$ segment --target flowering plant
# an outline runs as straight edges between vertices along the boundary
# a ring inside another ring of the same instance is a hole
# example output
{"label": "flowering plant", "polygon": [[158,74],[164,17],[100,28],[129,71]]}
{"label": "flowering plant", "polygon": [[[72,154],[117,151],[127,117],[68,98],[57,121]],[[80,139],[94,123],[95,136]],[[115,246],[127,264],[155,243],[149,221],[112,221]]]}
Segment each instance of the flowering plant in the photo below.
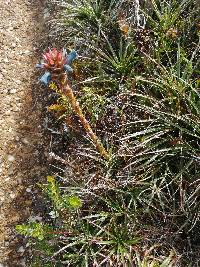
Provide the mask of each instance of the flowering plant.
{"label": "flowering plant", "polygon": [[73,61],[77,56],[77,51],[73,50],[67,55],[66,48],[59,51],[55,48],[51,49],[50,48],[48,53],[43,54],[43,60],[41,64],[37,64],[35,67],[45,69],[45,73],[41,76],[39,80],[47,86],[51,80],[57,80],[60,86],[61,94],[65,95],[68,98],[73,109],[78,116],[85,130],[93,142],[97,149],[104,158],[109,159],[109,156],[103,145],[96,135],[93,131],[89,123],[85,117],[79,104],[79,103],[74,94],[72,88],[66,81],[67,73],[72,72],[73,70],[70,65],[71,65]]}

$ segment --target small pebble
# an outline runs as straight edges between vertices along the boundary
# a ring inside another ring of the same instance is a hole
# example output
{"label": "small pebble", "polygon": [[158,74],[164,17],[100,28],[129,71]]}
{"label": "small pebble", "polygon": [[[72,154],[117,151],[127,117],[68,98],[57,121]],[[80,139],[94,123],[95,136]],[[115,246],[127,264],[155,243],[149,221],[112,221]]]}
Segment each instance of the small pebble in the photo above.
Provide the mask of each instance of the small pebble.
{"label": "small pebble", "polygon": [[16,136],[15,139],[17,142],[20,140],[19,136]]}
{"label": "small pebble", "polygon": [[51,211],[49,214],[52,219],[59,217],[58,216],[58,215],[55,211]]}
{"label": "small pebble", "polygon": [[29,141],[25,138],[23,138],[22,141],[23,144],[29,144]]}
{"label": "small pebble", "polygon": [[49,11],[46,7],[44,10],[44,19],[48,18],[50,15]]}
{"label": "small pebble", "polygon": [[18,91],[16,89],[12,89],[8,92],[11,94],[14,94]]}
{"label": "small pebble", "polygon": [[24,253],[25,251],[24,247],[22,245],[17,251],[20,253]]}
{"label": "small pebble", "polygon": [[18,84],[21,84],[21,81],[20,80],[16,80],[14,81]]}
{"label": "small pebble", "polygon": [[31,193],[32,192],[31,188],[27,188],[26,191],[26,192]]}
{"label": "small pebble", "polygon": [[22,185],[22,180],[23,179],[19,178],[15,181],[17,181],[19,185]]}
{"label": "small pebble", "polygon": [[7,110],[5,113],[5,115],[10,115],[11,111],[12,110]]}
{"label": "small pebble", "polygon": [[15,161],[15,157],[12,155],[8,155],[8,158],[7,156],[8,161],[13,162]]}
{"label": "small pebble", "polygon": [[10,196],[11,199],[14,199],[15,198],[15,194],[13,193],[11,193]]}
{"label": "small pebble", "polygon": [[[4,243],[7,248],[10,244],[9,242],[8,242],[6,242]],[[1,266],[0,265],[0,267],[1,267]]]}
{"label": "small pebble", "polygon": [[[0,205],[5,201],[5,197],[0,197]],[[1,216],[2,217],[0,214],[0,219],[2,220]]]}
{"label": "small pebble", "polygon": [[30,221],[28,222],[38,222],[36,221],[41,222],[43,218],[39,216],[30,216],[28,220]]}

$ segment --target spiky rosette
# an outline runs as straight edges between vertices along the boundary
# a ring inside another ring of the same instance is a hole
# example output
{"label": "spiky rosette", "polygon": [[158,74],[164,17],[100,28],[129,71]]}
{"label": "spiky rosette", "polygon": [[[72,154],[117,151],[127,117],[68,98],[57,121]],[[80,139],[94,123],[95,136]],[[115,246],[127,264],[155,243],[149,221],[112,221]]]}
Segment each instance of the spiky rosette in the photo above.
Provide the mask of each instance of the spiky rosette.
{"label": "spiky rosette", "polygon": [[72,72],[73,70],[70,65],[71,65],[73,61],[77,56],[77,51],[73,50],[68,54],[67,55],[66,49],[58,50],[55,48],[51,49],[49,49],[49,51],[43,54],[43,61],[39,64],[36,65],[37,68],[40,68],[45,69],[45,72],[39,80],[45,84],[45,85],[49,85],[48,84],[52,78],[52,76],[54,77],[65,72]]}

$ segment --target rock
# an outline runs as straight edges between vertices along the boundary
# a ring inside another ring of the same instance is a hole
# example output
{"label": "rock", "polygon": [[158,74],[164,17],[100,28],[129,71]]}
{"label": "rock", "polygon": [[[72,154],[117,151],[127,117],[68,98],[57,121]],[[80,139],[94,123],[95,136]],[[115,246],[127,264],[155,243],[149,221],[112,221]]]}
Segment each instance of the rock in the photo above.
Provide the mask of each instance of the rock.
{"label": "rock", "polygon": [[44,19],[47,19],[50,15],[48,8],[45,8],[43,12],[45,13],[43,13]]}
{"label": "rock", "polygon": [[49,214],[52,219],[54,219],[58,217],[58,215],[56,211],[51,211]]}
{"label": "rock", "polygon": [[20,139],[19,136],[16,136],[15,139],[18,143]]}
{"label": "rock", "polygon": [[4,244],[5,244],[5,247],[7,247],[11,244],[10,243],[6,241]]}
{"label": "rock", "polygon": [[31,51],[29,50],[25,50],[21,53],[27,55],[31,54]]}
{"label": "rock", "polygon": [[22,184],[23,179],[20,177],[17,179],[18,184]]}
{"label": "rock", "polygon": [[21,140],[23,144],[29,144],[29,141],[25,138],[24,138]]}
{"label": "rock", "polygon": [[11,111],[12,110],[5,110],[7,111],[3,114],[7,115],[10,115]]}
{"label": "rock", "polygon": [[18,107],[16,107],[12,110],[15,112],[19,111],[21,109]]}
{"label": "rock", "polygon": [[14,94],[18,91],[17,90],[13,88],[14,89],[9,90],[8,93],[13,94]]}
{"label": "rock", "polygon": [[31,188],[27,188],[26,191],[26,192],[31,193],[32,192]]}
{"label": "rock", "polygon": [[13,199],[17,196],[13,193],[10,193],[10,198]]}
{"label": "rock", "polygon": [[22,253],[26,252],[25,251],[24,247],[23,246],[19,247],[19,249],[17,251],[17,252]]}
{"label": "rock", "polygon": [[15,161],[15,157],[12,155],[8,155],[8,158],[7,156],[8,161],[13,162]]}
{"label": "rock", "polygon": [[28,222],[38,222],[36,221],[41,222],[43,218],[40,216],[30,216],[28,220],[30,221]]}
{"label": "rock", "polygon": [[20,80],[15,80],[15,81],[18,85],[22,83],[21,82]]}

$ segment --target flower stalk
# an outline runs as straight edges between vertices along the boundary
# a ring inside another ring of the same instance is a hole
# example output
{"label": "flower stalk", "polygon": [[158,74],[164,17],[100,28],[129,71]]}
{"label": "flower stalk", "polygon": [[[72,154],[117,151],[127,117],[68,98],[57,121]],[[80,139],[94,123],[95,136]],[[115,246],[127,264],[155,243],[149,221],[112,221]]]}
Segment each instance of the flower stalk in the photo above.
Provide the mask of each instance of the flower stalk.
{"label": "flower stalk", "polygon": [[83,126],[86,132],[95,146],[100,155],[107,160],[109,159],[109,155],[102,143],[92,129],[89,123],[85,117],[83,113],[79,103],[74,94],[72,88],[69,84],[68,79],[68,73],[72,72],[73,70],[70,65],[77,55],[74,49],[69,55],[66,54],[66,50],[58,51],[54,48],[53,50],[49,50],[49,52],[43,55],[44,62],[36,66],[42,68],[46,70],[45,74],[39,79],[47,86],[51,80],[55,80],[59,85],[62,94],[68,98],[71,105],[74,111],[79,118],[81,123]]}
{"label": "flower stalk", "polygon": [[66,82],[62,88],[62,93],[68,98],[73,109],[77,116],[79,117],[80,121],[84,128],[86,132],[92,141],[95,146],[97,150],[101,155],[103,157],[106,159],[110,159],[109,158],[108,152],[105,149],[103,145],[94,132],[91,127],[89,123],[85,117],[80,106],[78,101],[75,96],[72,89],[69,85],[67,81]]}

